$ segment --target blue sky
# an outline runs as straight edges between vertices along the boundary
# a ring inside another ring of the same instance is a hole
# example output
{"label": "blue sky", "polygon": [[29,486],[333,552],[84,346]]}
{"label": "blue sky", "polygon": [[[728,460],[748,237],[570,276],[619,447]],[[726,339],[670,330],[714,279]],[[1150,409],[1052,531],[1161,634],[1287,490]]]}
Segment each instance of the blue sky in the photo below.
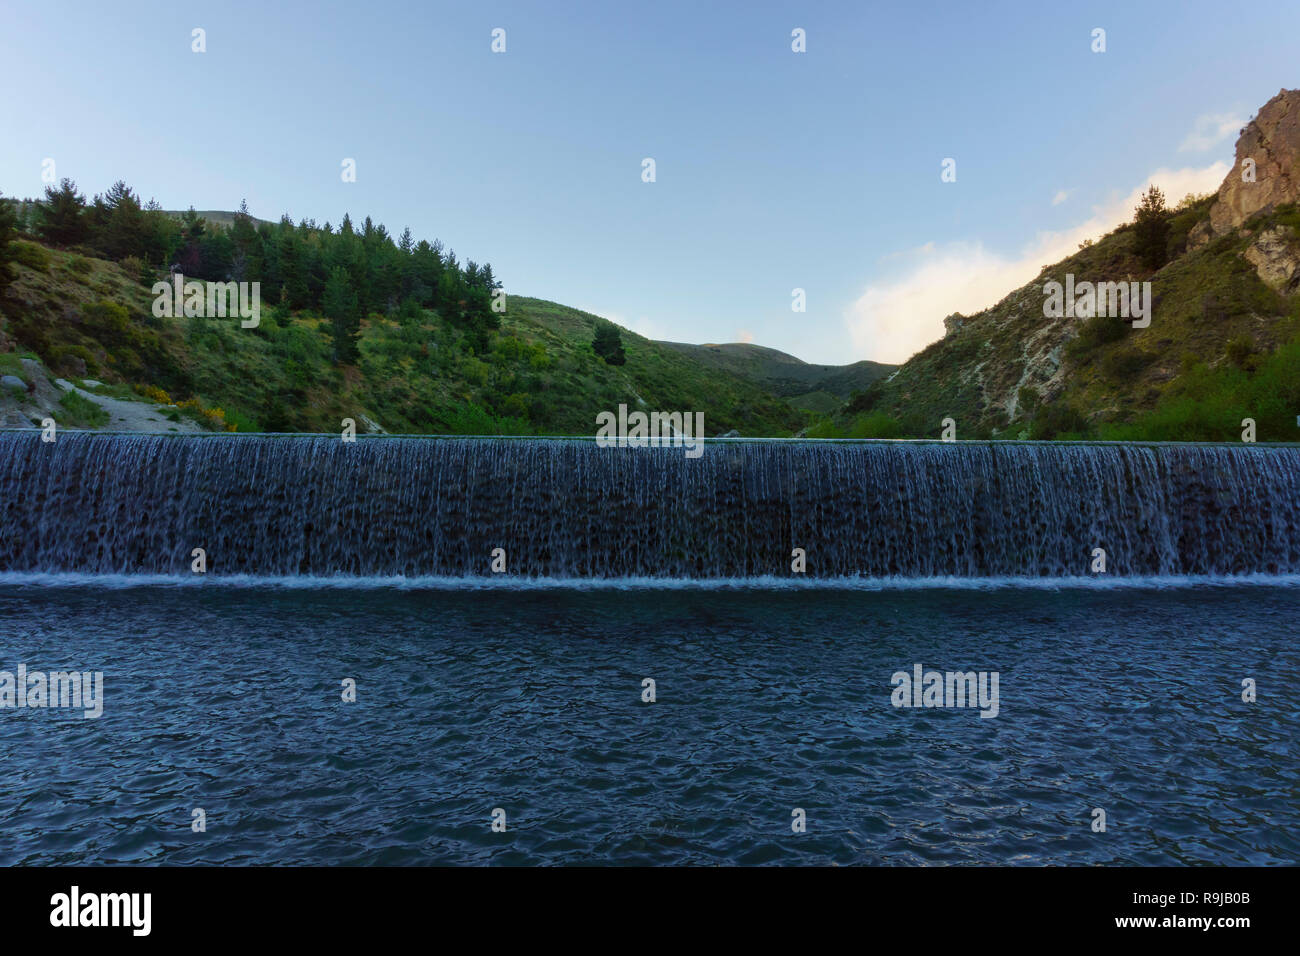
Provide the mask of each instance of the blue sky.
{"label": "blue sky", "polygon": [[[443,241],[464,258],[490,262],[510,293],[539,296],[597,312],[653,337],[695,342],[753,340],[818,362],[897,361],[942,333],[943,314],[987,306],[1089,233],[1114,226],[1134,192],[1153,179],[1175,200],[1191,189],[1210,192],[1224,176],[1240,123],[1281,88],[1299,86],[1300,3],[1256,3],[1246,13],[1219,2],[1027,3],[384,3],[10,3],[0,7],[0,188],[6,195],[37,196],[44,158],[91,195],[120,178],[166,207],[233,208],[245,197],[254,215],[338,222],[345,212]],[[807,313],[791,312],[791,290],[806,289]],[[806,30],[807,53],[791,52],[791,30]],[[957,182],[940,182],[941,161],[957,161]],[[341,182],[342,159],[356,159],[357,182]],[[206,30],[207,53],[190,51],[194,27]],[[506,30],[506,53],[491,53],[491,31]],[[644,157],[656,160],[657,182],[641,182]],[[1106,53],[1090,50],[1096,27],[1106,29]]]}

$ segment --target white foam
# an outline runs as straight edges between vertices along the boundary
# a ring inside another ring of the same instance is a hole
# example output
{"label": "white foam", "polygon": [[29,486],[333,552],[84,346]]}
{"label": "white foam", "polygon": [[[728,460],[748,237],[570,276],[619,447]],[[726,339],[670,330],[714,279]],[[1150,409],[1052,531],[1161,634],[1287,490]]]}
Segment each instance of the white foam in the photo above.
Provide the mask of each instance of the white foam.
{"label": "white foam", "polygon": [[680,578],[658,577],[583,578],[527,577],[503,575],[479,576],[299,576],[112,574],[0,572],[0,587],[87,588],[122,589],[144,587],[211,588],[409,590],[674,590],[817,590],[892,591],[938,589],[961,590],[1040,590],[1181,589],[1203,587],[1300,587],[1300,574],[1270,575],[1265,574],[1168,576],[976,577],[879,578],[857,577],[816,578],[763,576],[748,578]]}

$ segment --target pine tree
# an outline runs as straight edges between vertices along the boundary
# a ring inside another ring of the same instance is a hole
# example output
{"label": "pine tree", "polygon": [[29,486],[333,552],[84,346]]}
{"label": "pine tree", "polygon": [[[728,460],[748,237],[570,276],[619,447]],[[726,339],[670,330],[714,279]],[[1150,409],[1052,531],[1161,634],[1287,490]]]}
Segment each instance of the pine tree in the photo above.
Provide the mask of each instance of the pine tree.
{"label": "pine tree", "polygon": [[234,279],[242,281],[258,280],[262,271],[261,238],[254,226],[252,218],[248,211],[246,201],[242,201],[229,232],[233,247],[231,272]]}
{"label": "pine tree", "polygon": [[627,362],[618,330],[612,323],[604,322],[598,325],[592,345],[594,352],[608,364],[621,366]]}
{"label": "pine tree", "polygon": [[331,321],[335,362],[342,364],[353,364],[358,356],[356,339],[359,332],[359,302],[347,270],[335,266],[327,280],[322,299],[322,310]]}
{"label": "pine tree", "polygon": [[1167,259],[1167,244],[1169,229],[1169,215],[1165,205],[1164,194],[1153,184],[1144,195],[1136,211],[1135,218],[1135,245],[1137,254],[1149,269],[1155,270],[1164,265]]}
{"label": "pine tree", "polygon": [[93,238],[93,244],[110,258],[120,260],[130,256],[143,256],[147,255],[144,211],[138,197],[123,181],[119,180],[113,184],[104,197],[95,196],[95,206],[97,233]]}
{"label": "pine tree", "polygon": [[286,223],[282,222],[279,239],[280,267],[283,280],[283,294],[286,304],[292,309],[302,309],[311,304],[310,292],[308,285],[308,273],[304,260],[304,247],[291,222]]}
{"label": "pine tree", "polygon": [[20,201],[15,199],[10,202],[15,216],[15,228],[19,234],[30,235],[31,231],[28,218],[30,206],[30,200],[26,200]]}
{"label": "pine tree", "polygon": [[81,243],[87,238],[89,225],[85,216],[86,208],[85,196],[79,193],[74,182],[65,177],[57,189],[51,185],[45,189],[45,201],[39,208],[37,232],[44,241],[58,246],[71,246]]}
{"label": "pine tree", "polygon": [[3,308],[4,297],[8,287],[14,279],[14,272],[11,264],[14,258],[12,242],[17,236],[16,202],[3,199],[0,195],[0,308]]}
{"label": "pine tree", "polygon": [[192,206],[180,217],[179,246],[176,251],[175,258],[183,274],[196,278],[202,278],[203,266],[202,244],[207,234],[206,220],[199,216]]}

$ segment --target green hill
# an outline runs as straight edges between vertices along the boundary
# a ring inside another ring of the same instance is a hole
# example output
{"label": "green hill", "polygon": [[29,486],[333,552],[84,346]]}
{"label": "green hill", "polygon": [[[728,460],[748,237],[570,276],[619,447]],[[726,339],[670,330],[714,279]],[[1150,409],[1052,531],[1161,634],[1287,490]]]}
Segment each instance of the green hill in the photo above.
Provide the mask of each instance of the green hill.
{"label": "green hill", "polygon": [[[955,421],[957,438],[1119,439],[1237,441],[1250,418],[1260,441],[1300,440],[1300,137],[1300,91],[1283,90],[1243,130],[1233,168],[1214,197],[1189,197],[1171,209],[1152,191],[1133,220],[1081,248],[993,306],[973,316],[950,316],[946,335],[898,367],[863,361],[844,366],[812,365],[780,351],[751,344],[699,345],[653,341],[561,304],[505,294],[490,264],[462,262],[440,243],[393,235],[367,218],[359,225],[255,220],[244,211],[172,214],[145,203],[122,181],[90,202],[66,179],[39,203],[0,203],[0,376],[0,422],[28,421],[57,404],[56,420],[90,426],[139,420],[245,431],[334,431],[349,417],[363,430],[412,433],[590,435],[598,413],[623,405],[647,411],[703,412],[707,435],[846,437],[939,437],[944,419]],[[172,262],[194,279],[260,281],[263,297],[261,324],[244,330],[237,319],[153,316],[151,288]],[[1045,312],[1048,283],[1150,283],[1149,326],[1112,316],[1078,318]],[[55,390],[46,374],[81,384],[81,391]],[[134,398],[152,403],[147,415],[119,405]],[[110,410],[93,403],[106,395],[120,402]]]}
{"label": "green hill", "polygon": [[[1234,164],[1215,195],[1184,200],[1171,211],[1150,191],[1133,220],[1054,265],[992,307],[970,317],[952,316],[945,322],[947,334],[857,396],[811,434],[865,437],[939,436],[943,419],[954,419],[958,438],[1003,438],[1240,441],[1249,418],[1259,441],[1300,441],[1300,123],[1300,91],[1281,90],[1241,131]],[[1153,309],[1146,327],[1110,315],[1081,318],[1047,314],[1048,282],[1065,284],[1067,278],[1087,283],[1149,283]]]}
{"label": "green hill", "polygon": [[809,364],[794,356],[775,349],[748,343],[710,344],[697,345],[671,342],[661,343],[699,361],[753,382],[769,392],[787,398],[795,407],[827,412],[837,408],[855,392],[862,390],[894,370],[895,366],[863,360],[846,366]]}
{"label": "green hill", "polygon": [[[860,437],[939,436],[943,418],[955,419],[958,438],[1075,438],[1239,441],[1244,418],[1256,420],[1259,440],[1300,441],[1300,296],[1294,286],[1270,287],[1248,257],[1264,236],[1281,235],[1284,246],[1300,232],[1300,215],[1294,205],[1280,206],[1199,247],[1188,238],[1206,225],[1215,198],[1208,196],[1170,217],[1171,260],[1156,272],[1145,267],[1136,252],[1134,227],[1127,224],[1050,268],[994,306],[963,321],[940,340],[851,400],[819,434],[852,434]],[[1093,282],[1150,280],[1154,305],[1150,327],[1139,329],[1117,318],[1044,318],[1044,285],[1049,281],[1064,282],[1067,273]]]}
{"label": "green hill", "polygon": [[[264,306],[258,328],[242,329],[238,319],[155,318],[150,287],[118,263],[20,240],[15,280],[6,299],[7,318],[0,326],[0,352],[39,359],[52,374],[76,381],[93,380],[89,390],[117,397],[151,398],[208,427],[256,431],[335,431],[344,417],[356,419],[360,431],[460,434],[594,434],[596,413],[625,403],[633,409],[704,412],[707,434],[791,435],[808,423],[810,417],[746,380],[622,329],[625,365],[609,365],[591,350],[597,316],[541,300],[509,295],[499,329],[484,349],[472,343],[463,328],[426,309],[405,317],[371,313],[360,322],[356,363],[340,365],[332,361],[330,322],[312,311]],[[92,412],[66,416],[66,424],[101,425]]]}

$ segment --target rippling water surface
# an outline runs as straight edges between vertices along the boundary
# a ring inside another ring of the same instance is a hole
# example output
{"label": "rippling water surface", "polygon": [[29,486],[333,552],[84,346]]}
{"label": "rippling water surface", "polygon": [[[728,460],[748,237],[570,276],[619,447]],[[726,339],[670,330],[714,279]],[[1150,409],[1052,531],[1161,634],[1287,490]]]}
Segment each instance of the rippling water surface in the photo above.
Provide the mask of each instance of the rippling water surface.
{"label": "rippling water surface", "polygon": [[[0,710],[0,863],[685,863],[924,864],[965,863],[1294,863],[1300,856],[1300,670],[1295,635],[1300,589],[1292,586],[1089,589],[770,590],[554,589],[507,590],[49,586],[0,583],[0,668],[103,670],[107,704],[98,721],[55,710]],[[982,720],[976,710],[894,709],[890,676],[917,663],[931,669],[1000,671],[1000,715]],[[1092,808],[1107,810],[1108,832],[1090,832]],[[340,681],[357,680],[358,703],[341,702]],[[1258,703],[1240,701],[1244,677],[1258,681]],[[207,811],[208,832],[191,833],[191,809]],[[808,833],[791,833],[791,810],[807,811]],[[642,679],[657,681],[657,703],[641,703]],[[506,809],[508,832],[491,832],[494,807]]]}

